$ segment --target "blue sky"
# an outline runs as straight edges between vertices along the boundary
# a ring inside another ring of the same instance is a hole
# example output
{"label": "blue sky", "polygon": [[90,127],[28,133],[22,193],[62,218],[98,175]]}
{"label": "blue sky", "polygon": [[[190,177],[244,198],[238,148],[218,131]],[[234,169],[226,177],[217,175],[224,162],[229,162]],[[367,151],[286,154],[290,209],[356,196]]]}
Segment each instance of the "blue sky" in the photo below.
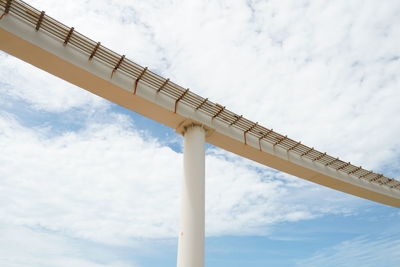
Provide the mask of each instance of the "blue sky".
{"label": "blue sky", "polygon": [[[119,1],[109,0],[69,1],[31,0],[32,5],[77,30],[203,96],[306,144],[395,178],[400,178],[400,104],[400,5],[398,1],[295,1]],[[4,53],[0,53],[0,243],[0,266],[175,266],[178,227],[182,140],[173,130],[142,117],[39,70]],[[328,189],[273,170],[208,145],[206,163],[206,266],[396,266],[400,264],[399,210]]]}

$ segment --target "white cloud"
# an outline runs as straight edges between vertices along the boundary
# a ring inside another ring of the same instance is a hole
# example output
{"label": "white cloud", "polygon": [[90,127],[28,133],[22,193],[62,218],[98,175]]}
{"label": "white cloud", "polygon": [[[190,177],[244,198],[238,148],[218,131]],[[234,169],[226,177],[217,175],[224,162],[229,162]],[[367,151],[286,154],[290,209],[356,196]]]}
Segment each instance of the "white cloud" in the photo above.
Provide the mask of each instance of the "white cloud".
{"label": "white cloud", "polygon": [[0,53],[0,91],[3,95],[2,99],[6,96],[18,101],[24,101],[30,105],[35,109],[50,112],[63,112],[75,108],[83,108],[88,110],[105,108],[107,104],[105,100],[75,86],[61,80],[15,58],[4,53]]}
{"label": "white cloud", "polygon": [[[179,187],[181,172],[181,154],[159,144],[156,140],[145,138],[134,129],[127,118],[110,114],[114,123],[98,123],[94,122],[78,132],[67,132],[60,135],[49,134],[52,130],[47,128],[41,130],[25,128],[9,116],[3,114],[0,118],[0,176],[1,204],[0,217],[2,223],[14,225],[40,226],[53,231],[58,231],[67,235],[109,244],[129,244],[133,238],[164,238],[175,237],[178,231]],[[206,225],[208,235],[237,234],[268,234],[270,226],[280,222],[310,219],[327,214],[348,214],[367,202],[281,174],[220,150],[210,150],[207,156],[206,187]]]}
{"label": "white cloud", "polygon": [[[2,133],[1,137],[2,141],[1,165],[2,189],[8,192],[0,197],[9,210],[2,210],[3,218],[10,223],[40,225],[53,230],[60,230],[91,239],[109,242],[134,235],[163,237],[171,232],[170,228],[175,225],[174,216],[169,215],[172,210],[175,214],[177,182],[175,170],[179,168],[180,156],[167,147],[159,147],[156,143],[146,142],[134,132],[126,131],[119,125],[93,125],[78,134],[72,132],[49,139],[30,130],[23,128],[15,122],[9,123],[3,119],[1,123]],[[169,203],[167,207],[155,205],[155,198],[160,203]],[[16,191],[24,198],[13,198]],[[164,166],[162,171],[154,167],[159,164]],[[162,177],[162,184],[157,183]],[[157,215],[157,220],[152,219]]]}
{"label": "white cloud", "polygon": [[129,267],[139,266],[131,262],[123,262],[113,257],[112,253],[101,248],[97,248],[91,247],[89,250],[84,244],[80,244],[79,240],[70,238],[54,233],[42,231],[20,226],[15,226],[0,224],[0,265],[7,267],[23,267],[27,266],[34,267],[52,266],[65,267],[73,266],[80,267],[103,267],[107,266],[112,267]]}
{"label": "white cloud", "polygon": [[360,266],[380,266],[385,267],[394,266],[398,266],[400,262],[400,240],[398,234],[392,235],[384,234],[380,236],[362,236],[352,239],[344,241],[339,244],[329,248],[322,249],[309,258],[299,262],[299,266]]}

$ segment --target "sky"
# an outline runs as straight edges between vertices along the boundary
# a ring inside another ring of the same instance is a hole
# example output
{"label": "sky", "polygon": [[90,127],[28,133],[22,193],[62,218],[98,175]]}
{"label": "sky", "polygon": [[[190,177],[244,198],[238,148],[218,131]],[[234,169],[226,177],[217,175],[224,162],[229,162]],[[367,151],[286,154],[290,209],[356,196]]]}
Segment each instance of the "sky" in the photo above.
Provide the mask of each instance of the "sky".
{"label": "sky", "polygon": [[[29,0],[29,4],[119,53],[204,97],[221,104],[233,111],[289,137],[365,168],[400,179],[400,3],[396,0],[278,1],[260,1],[96,0],[75,1]],[[6,266],[148,267],[176,265],[177,238],[179,222],[179,194],[182,171],[182,138],[170,129],[65,82],[0,51],[0,207],[0,266]],[[206,267],[277,266],[400,266],[400,210],[323,187],[266,167],[207,144],[206,155]]]}

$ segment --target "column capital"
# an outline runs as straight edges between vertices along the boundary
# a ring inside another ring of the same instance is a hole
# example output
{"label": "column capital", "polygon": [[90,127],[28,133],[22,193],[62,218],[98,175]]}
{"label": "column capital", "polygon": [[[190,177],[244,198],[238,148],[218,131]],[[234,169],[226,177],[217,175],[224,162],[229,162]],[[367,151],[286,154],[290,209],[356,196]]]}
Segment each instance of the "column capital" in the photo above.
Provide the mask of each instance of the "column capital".
{"label": "column capital", "polygon": [[177,134],[184,135],[187,130],[194,127],[200,127],[205,130],[206,136],[207,137],[209,137],[214,131],[214,129],[208,127],[203,124],[190,119],[185,119],[187,120],[182,121],[175,130]]}

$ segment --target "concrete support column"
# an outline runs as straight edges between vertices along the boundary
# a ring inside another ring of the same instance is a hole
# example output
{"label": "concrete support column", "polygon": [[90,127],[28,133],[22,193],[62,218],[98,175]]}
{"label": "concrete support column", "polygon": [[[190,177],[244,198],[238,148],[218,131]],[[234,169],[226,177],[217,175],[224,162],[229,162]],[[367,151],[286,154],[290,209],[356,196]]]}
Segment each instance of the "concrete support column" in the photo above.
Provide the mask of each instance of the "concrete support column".
{"label": "concrete support column", "polygon": [[181,188],[181,202],[180,225],[180,230],[178,248],[177,267],[204,267],[204,247],[205,225],[205,139],[206,131],[200,126],[194,125],[186,128],[184,135],[184,151],[183,160],[184,170]]}

